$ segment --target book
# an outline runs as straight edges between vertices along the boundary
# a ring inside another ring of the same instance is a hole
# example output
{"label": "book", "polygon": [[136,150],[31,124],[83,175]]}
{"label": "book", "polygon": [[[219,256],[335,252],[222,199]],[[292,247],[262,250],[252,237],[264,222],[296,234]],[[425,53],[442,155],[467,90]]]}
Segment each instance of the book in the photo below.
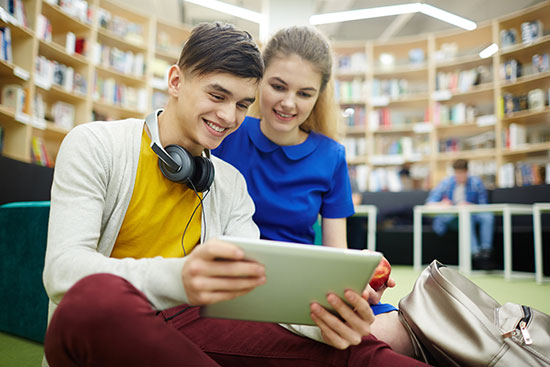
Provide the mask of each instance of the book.
{"label": "book", "polygon": [[3,106],[13,109],[16,115],[24,113],[25,108],[26,98],[25,92],[22,86],[15,84],[7,84],[2,89],[1,101]]}

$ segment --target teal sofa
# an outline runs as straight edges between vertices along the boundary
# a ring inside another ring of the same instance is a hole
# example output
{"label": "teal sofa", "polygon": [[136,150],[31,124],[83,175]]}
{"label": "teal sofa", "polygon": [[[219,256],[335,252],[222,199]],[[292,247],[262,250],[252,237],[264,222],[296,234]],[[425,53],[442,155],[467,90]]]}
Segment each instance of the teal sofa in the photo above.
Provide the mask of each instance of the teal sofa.
{"label": "teal sofa", "polygon": [[0,331],[15,335],[39,342],[43,342],[47,323],[48,298],[44,289],[42,281],[42,274],[44,266],[44,258],[46,247],[48,222],[50,205],[50,201],[35,201],[31,202],[16,202],[0,205]]}

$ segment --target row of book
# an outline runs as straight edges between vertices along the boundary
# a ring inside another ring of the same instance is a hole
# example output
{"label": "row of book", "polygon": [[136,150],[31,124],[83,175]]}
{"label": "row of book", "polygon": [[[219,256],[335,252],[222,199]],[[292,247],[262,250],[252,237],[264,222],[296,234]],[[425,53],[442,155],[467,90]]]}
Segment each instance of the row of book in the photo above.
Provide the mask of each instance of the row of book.
{"label": "row of book", "polygon": [[118,48],[105,45],[99,43],[95,43],[93,48],[92,57],[92,61],[94,64],[113,69],[120,73],[132,75],[140,77],[144,75],[145,68],[144,57],[144,53],[134,53],[131,51],[124,51]]}
{"label": "row of book", "polygon": [[86,0],[44,0],[51,4],[59,6],[63,11],[71,17],[76,19],[84,23],[90,24],[93,18],[92,9]]}
{"label": "row of book", "polygon": [[342,112],[342,115],[345,125],[350,126],[364,126],[366,119],[366,110],[364,107],[356,106],[346,107]]}
{"label": "row of book", "polygon": [[457,152],[466,151],[471,151],[483,149],[493,149],[495,146],[495,131],[488,131],[479,134],[457,137],[452,137],[440,139],[438,143],[438,151],[441,153]]}
{"label": "row of book", "polygon": [[374,150],[378,155],[400,155],[406,160],[414,160],[414,157],[429,155],[430,151],[429,137],[428,134],[423,134],[412,137],[413,136],[380,136],[375,139]]}
{"label": "row of book", "polygon": [[0,27],[0,59],[12,63],[13,61],[12,44],[11,31],[10,27]]}
{"label": "row of book", "polygon": [[366,55],[363,51],[350,54],[342,54],[337,56],[335,66],[337,72],[344,73],[356,73],[365,72],[366,66],[367,64]]}
{"label": "row of book", "polygon": [[514,94],[510,93],[504,93],[500,99],[499,108],[499,112],[501,116],[508,115],[512,115],[515,113],[528,110],[533,111],[544,110],[545,106],[548,105],[548,99],[550,99],[550,89],[535,88],[525,93]]}
{"label": "row of book", "polygon": [[366,155],[367,149],[366,139],[364,138],[347,137],[342,140],[342,144],[344,145],[346,152],[346,157],[349,161]]}
{"label": "row of book", "polygon": [[[403,97],[414,95],[426,94],[428,90],[428,86],[427,83],[420,81],[410,81],[406,79],[381,79],[375,78],[372,82],[372,95],[373,99],[380,97],[388,97],[389,99],[397,100]],[[382,105],[385,103],[379,103],[371,102],[375,105]]]}
{"label": "row of book", "polygon": [[427,121],[429,121],[429,108],[406,108],[402,109],[383,107],[385,108],[380,108],[373,111],[369,115],[369,127],[373,130],[386,130],[413,127],[417,124],[422,124]]}
{"label": "row of book", "polygon": [[50,60],[43,56],[38,56],[35,62],[35,84],[40,87],[48,91],[52,85],[56,85],[71,93],[75,92],[81,95],[86,95],[87,91],[87,82],[85,77],[81,73],[77,72],[71,67],[53,60]]}
{"label": "row of book", "polygon": [[36,30],[36,34],[38,38],[42,40],[51,42],[52,40],[52,25],[49,19],[44,16],[43,14],[39,14],[37,19]]}
{"label": "row of book", "polygon": [[475,86],[492,82],[492,67],[484,65],[481,65],[473,69],[448,72],[439,71],[436,75],[436,91],[450,91],[453,93],[464,93],[469,91]]}
{"label": "row of book", "polygon": [[99,26],[122,38],[128,42],[136,44],[143,44],[145,39],[143,26],[140,24],[132,22],[122,17],[116,15],[112,15],[108,10],[102,8],[98,8],[97,13]]}
{"label": "row of book", "polygon": [[53,167],[53,162],[48,153],[43,139],[39,137],[33,136],[31,140],[31,161],[36,164],[47,167]]}
{"label": "row of book", "polygon": [[546,184],[550,184],[550,163],[543,160],[523,161],[513,163],[509,162],[504,164],[500,167],[498,176],[499,178],[499,186],[504,188],[518,186],[522,186]]}
{"label": "row of book", "polygon": [[144,112],[148,109],[147,96],[147,91],[143,88],[138,88],[130,87],[118,82],[112,78],[100,78],[96,72],[93,96],[94,100],[99,100],[105,103],[114,105],[140,112]]}
{"label": "row of book", "polygon": [[359,191],[363,192],[368,191],[374,192],[385,191],[397,192],[415,189],[427,189],[430,175],[429,165],[420,163],[406,164],[401,166],[383,167],[379,167],[372,169],[368,166],[364,165],[356,165],[350,168],[350,177],[356,180]]}
{"label": "row of book", "polygon": [[355,78],[351,81],[339,80],[335,80],[335,97],[338,102],[342,104],[349,103],[353,103],[364,102],[366,97],[366,81],[360,78]]}
{"label": "row of book", "polygon": [[534,144],[550,142],[550,129],[547,123],[543,122],[535,125],[524,125],[516,123],[510,123],[505,132],[504,142],[506,147],[513,150],[516,149],[520,149],[530,144]]}
{"label": "row of book", "polygon": [[4,19],[14,24],[24,27],[28,27],[27,14],[26,16],[25,4],[23,0],[0,0],[0,18]]}

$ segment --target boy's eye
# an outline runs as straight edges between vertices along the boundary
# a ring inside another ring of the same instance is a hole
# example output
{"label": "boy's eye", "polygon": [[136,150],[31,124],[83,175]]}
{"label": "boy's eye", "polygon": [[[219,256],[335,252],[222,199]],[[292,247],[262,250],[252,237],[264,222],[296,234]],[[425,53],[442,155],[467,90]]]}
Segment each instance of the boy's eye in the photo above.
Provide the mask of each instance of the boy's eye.
{"label": "boy's eye", "polygon": [[215,99],[218,100],[222,100],[224,99],[223,96],[211,93],[210,95]]}
{"label": "boy's eye", "polygon": [[240,109],[247,110],[249,107],[249,105],[244,103],[238,103],[237,105]]}

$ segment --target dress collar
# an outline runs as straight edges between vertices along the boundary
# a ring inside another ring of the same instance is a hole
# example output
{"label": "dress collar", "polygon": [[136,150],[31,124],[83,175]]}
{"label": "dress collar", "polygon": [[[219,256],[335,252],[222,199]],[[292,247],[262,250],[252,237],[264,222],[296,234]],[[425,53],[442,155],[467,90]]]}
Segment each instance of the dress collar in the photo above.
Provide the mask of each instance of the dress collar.
{"label": "dress collar", "polygon": [[269,153],[274,151],[277,149],[281,149],[288,158],[292,160],[298,160],[304,158],[314,151],[320,143],[322,138],[321,134],[313,132],[309,132],[307,139],[302,144],[287,146],[281,146],[268,139],[262,132],[260,128],[260,120],[256,118],[250,118],[249,116],[247,123],[247,130],[250,138],[254,145],[261,151],[265,153]]}

